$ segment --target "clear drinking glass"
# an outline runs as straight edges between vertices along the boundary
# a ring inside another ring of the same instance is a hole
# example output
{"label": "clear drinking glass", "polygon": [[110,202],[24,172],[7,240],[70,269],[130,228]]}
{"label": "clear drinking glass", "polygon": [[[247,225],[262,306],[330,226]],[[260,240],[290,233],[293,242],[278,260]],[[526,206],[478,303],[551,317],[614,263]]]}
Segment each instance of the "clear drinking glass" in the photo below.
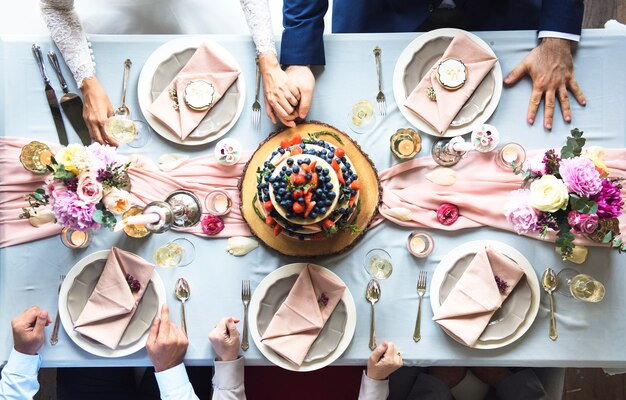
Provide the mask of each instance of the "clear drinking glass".
{"label": "clear drinking glass", "polygon": [[351,105],[351,110],[347,115],[350,129],[357,133],[368,133],[373,130],[376,124],[376,115],[374,105],[368,100],[360,100]]}
{"label": "clear drinking glass", "polygon": [[382,249],[374,249],[369,251],[366,255],[365,260],[365,268],[369,275],[377,279],[387,279],[392,273],[393,268],[392,265],[392,259],[389,253]]}
{"label": "clear drinking glass", "polygon": [[599,302],[604,298],[605,292],[605,288],[603,284],[588,274],[584,274],[570,268],[567,268],[560,271],[557,276],[558,282],[557,291],[562,294],[569,297],[573,297],[579,300],[590,302]]}
{"label": "clear drinking glass", "polygon": [[107,134],[119,142],[128,145],[129,147],[138,148],[145,146],[149,137],[149,128],[147,124],[138,120],[132,120],[125,114],[117,114],[107,119],[104,125],[104,129]]}
{"label": "clear drinking glass", "polygon": [[192,242],[184,238],[178,238],[161,246],[154,252],[154,260],[157,265],[163,268],[170,268],[183,267],[189,265],[195,258],[195,247]]}

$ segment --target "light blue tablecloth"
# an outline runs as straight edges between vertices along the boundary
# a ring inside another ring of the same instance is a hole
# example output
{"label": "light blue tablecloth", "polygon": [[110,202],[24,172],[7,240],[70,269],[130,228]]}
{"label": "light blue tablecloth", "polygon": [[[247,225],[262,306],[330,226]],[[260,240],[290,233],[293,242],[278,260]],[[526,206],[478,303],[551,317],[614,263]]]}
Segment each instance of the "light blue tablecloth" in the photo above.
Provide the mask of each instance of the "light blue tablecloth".
{"label": "light blue tablecloth", "polygon": [[[518,248],[531,262],[539,275],[548,266],[565,267],[551,244],[487,228],[446,233],[433,230],[435,250],[426,260],[417,260],[404,247],[410,230],[386,222],[366,234],[363,240],[347,254],[314,260],[334,270],[347,284],[357,304],[357,331],[349,348],[335,365],[364,365],[368,356],[369,306],[363,295],[368,277],[363,268],[364,253],[372,248],[384,246],[393,257],[394,274],[382,284],[382,299],[377,305],[377,337],[396,342],[407,365],[430,365],[626,367],[626,321],[622,316],[626,303],[626,257],[603,249],[591,249],[587,262],[580,267],[606,284],[606,297],[600,304],[588,304],[557,296],[555,309],[560,338],[554,343],[548,337],[548,298],[542,294],[539,313],[533,326],[519,342],[497,350],[472,350],[454,342],[433,321],[428,295],[423,306],[422,341],[414,344],[412,334],[418,305],[415,285],[419,270],[429,271],[429,278],[442,257],[455,247],[470,240],[485,239],[498,240]],[[398,129],[410,126],[400,113],[392,94],[392,75],[397,56],[417,34],[374,34],[370,35],[337,35],[326,38],[327,66],[319,71],[310,118],[329,123],[355,137],[381,171],[397,162],[389,151],[389,136]],[[198,250],[195,261],[190,267],[159,271],[167,288],[174,321],[180,321],[180,309],[172,292],[176,278],[183,276],[191,283],[192,293],[187,309],[190,343],[185,362],[190,365],[212,365],[213,353],[206,336],[222,315],[241,316],[240,288],[242,279],[251,279],[253,288],[271,271],[294,260],[262,247],[242,258],[231,257],[225,250],[226,239],[205,239],[189,235]],[[87,249],[70,252],[57,237],[0,250],[0,364],[6,361],[11,347],[10,319],[34,303],[55,314],[58,279],[85,255],[116,245],[151,260],[155,247],[181,234],[171,232],[139,240],[102,230]],[[583,129],[589,145],[625,147],[626,125],[626,35],[602,31],[585,31],[575,62],[575,74],[588,100],[588,107],[579,107],[573,99],[573,126]],[[57,141],[40,77],[29,46],[38,41],[46,51],[52,46],[48,37],[0,37],[0,134]],[[129,56],[134,62],[131,72],[128,104],[139,115],[135,91],[140,70],[147,57],[161,44],[175,37],[167,36],[92,36],[99,77],[116,106],[121,92],[122,61]],[[531,89],[531,80],[524,80],[512,89],[505,88],[497,110],[489,122],[499,128],[504,141],[517,141],[527,148],[561,147],[569,128],[556,112],[553,132],[543,131],[541,111],[534,126],[526,124],[527,103]],[[255,132],[250,125],[250,108],[254,95],[254,46],[247,36],[210,36],[232,52],[240,63],[248,85],[246,107],[229,135],[242,141],[245,148],[252,149],[275,127],[263,116],[261,133]],[[361,136],[348,130],[346,116],[352,102],[365,97],[373,101],[376,93],[376,75],[372,48],[378,44],[382,49],[383,85],[388,105],[388,117],[371,133]],[[101,359],[77,348],[61,328],[59,344],[52,348],[47,341],[41,352],[46,366],[149,365],[145,350],[121,359]],[[535,32],[486,32],[477,34],[493,47],[506,75],[536,44]],[[142,152],[156,160],[161,153],[187,152],[192,156],[214,151],[212,146],[186,147],[174,145],[155,135]],[[253,343],[245,355],[249,365],[269,365]],[[432,139],[424,134],[422,156],[428,154]],[[73,131],[69,141],[79,141]],[[59,87],[55,77],[52,85]]]}

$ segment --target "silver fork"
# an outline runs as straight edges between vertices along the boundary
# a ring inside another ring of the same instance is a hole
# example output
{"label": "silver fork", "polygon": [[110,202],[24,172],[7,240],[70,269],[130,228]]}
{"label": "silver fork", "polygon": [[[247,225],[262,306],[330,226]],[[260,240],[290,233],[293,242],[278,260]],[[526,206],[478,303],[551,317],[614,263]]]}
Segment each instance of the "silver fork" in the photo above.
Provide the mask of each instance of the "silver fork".
{"label": "silver fork", "polygon": [[261,106],[259,100],[260,78],[260,68],[258,56],[256,58],[256,81],[255,96],[255,100],[252,106],[252,124],[254,128],[258,129],[260,126],[260,122]]}
{"label": "silver fork", "polygon": [[419,297],[419,304],[417,317],[413,336],[413,340],[416,342],[420,341],[421,337],[420,329],[421,319],[421,314],[422,302],[424,295],[426,291],[427,275],[427,271],[421,271],[419,274],[417,284],[417,290]]}
{"label": "silver fork", "polygon": [[241,347],[245,352],[249,348],[248,333],[248,306],[250,302],[251,297],[250,288],[250,280],[242,280],[242,301],[244,305],[244,318],[243,335],[242,340]]}
{"label": "silver fork", "polygon": [[386,116],[386,103],[384,94],[382,91],[381,63],[380,58],[381,54],[381,50],[378,46],[374,48],[373,52],[375,56],[377,72],[378,80],[378,93],[376,99],[378,106],[379,115],[383,118]]}
{"label": "silver fork", "polygon": [[[60,320],[59,310],[57,304],[57,310],[52,334],[50,338],[50,342],[52,346],[56,345],[58,342],[58,335]],[[60,293],[60,290],[63,282],[66,276],[64,275],[60,275],[59,282],[58,293]]]}

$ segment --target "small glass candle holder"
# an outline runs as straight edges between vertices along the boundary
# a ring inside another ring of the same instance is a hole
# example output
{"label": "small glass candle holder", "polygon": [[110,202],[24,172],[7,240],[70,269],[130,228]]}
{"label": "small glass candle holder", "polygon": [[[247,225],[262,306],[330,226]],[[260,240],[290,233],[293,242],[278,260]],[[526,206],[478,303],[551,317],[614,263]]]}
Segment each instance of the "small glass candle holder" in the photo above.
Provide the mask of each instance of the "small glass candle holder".
{"label": "small glass candle holder", "polygon": [[351,110],[347,115],[347,117],[350,129],[357,133],[363,134],[371,132],[374,128],[376,124],[376,114],[372,102],[368,100],[360,100],[352,105]]}
{"label": "small glass candle holder", "polygon": [[226,191],[218,189],[210,192],[207,196],[205,200],[205,206],[207,213],[212,214],[210,215],[220,216],[228,214],[231,211],[233,203],[232,200]]}
{"label": "small glass candle holder", "polygon": [[419,134],[412,129],[399,129],[395,134],[390,137],[390,145],[392,153],[398,158],[403,160],[412,158],[421,151],[421,138]]}
{"label": "small glass candle holder", "polygon": [[[151,233],[143,224],[125,224],[123,229],[126,234],[130,237],[137,238],[142,238],[147,236]],[[133,206],[121,216],[123,220],[129,217],[143,214],[143,207],[137,206]]]}
{"label": "small glass candle holder", "polygon": [[506,169],[513,170],[516,166],[520,166],[525,162],[526,158],[526,154],[524,148],[520,144],[516,143],[507,143],[500,149],[498,154],[496,158],[496,162],[499,167]]}
{"label": "small glass candle holder", "polygon": [[36,141],[32,141],[23,147],[20,156],[20,161],[26,170],[36,174],[44,174],[48,172],[47,167],[51,162],[52,152],[46,144]]}
{"label": "small glass candle holder", "polygon": [[434,247],[434,240],[428,233],[416,231],[411,233],[408,238],[407,247],[410,253],[414,256],[419,258],[423,258],[428,256],[433,251]]}
{"label": "small glass candle holder", "polygon": [[81,231],[74,229],[70,227],[67,227],[62,230],[61,235],[61,240],[65,246],[71,249],[76,249],[83,248],[87,247],[90,243],[91,239],[91,234],[87,231]]}
{"label": "small glass candle holder", "polygon": [[435,162],[439,165],[445,167],[450,167],[456,165],[463,157],[467,151],[458,151],[454,149],[454,145],[463,143],[465,141],[460,137],[456,137],[451,139],[440,139],[434,142],[431,150],[431,154]]}

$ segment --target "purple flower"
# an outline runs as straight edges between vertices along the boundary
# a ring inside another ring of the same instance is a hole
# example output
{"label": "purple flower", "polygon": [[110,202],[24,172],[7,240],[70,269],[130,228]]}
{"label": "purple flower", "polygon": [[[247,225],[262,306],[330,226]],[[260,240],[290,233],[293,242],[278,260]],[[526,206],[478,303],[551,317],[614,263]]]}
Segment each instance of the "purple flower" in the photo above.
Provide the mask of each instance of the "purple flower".
{"label": "purple flower", "polygon": [[323,292],[322,292],[318,298],[318,305],[322,308],[326,307],[328,303],[329,299],[327,295]]}
{"label": "purple flower", "polygon": [[592,161],[586,158],[580,157],[561,160],[559,172],[563,180],[570,190],[581,196],[589,197],[598,193],[602,187],[602,182],[600,175]]}
{"label": "purple flower", "polygon": [[87,147],[87,152],[89,156],[90,166],[90,171],[97,171],[101,169],[105,169],[109,165],[115,162],[116,158],[116,148],[108,145],[102,145],[99,143],[95,142]]}
{"label": "purple flower", "polygon": [[556,231],[558,230],[558,224],[554,216],[549,213],[540,212],[538,216],[538,221],[537,226],[538,224],[539,229],[543,230],[544,229]]}
{"label": "purple flower", "polygon": [[538,220],[538,213],[534,208],[530,206],[530,192],[527,190],[519,189],[511,193],[511,199],[505,206],[505,215],[507,219],[512,225],[515,231],[519,234],[526,234],[535,232],[539,229]]}
{"label": "purple flower", "polygon": [[141,289],[141,285],[140,282],[131,275],[130,274],[126,274],[126,280],[130,288],[133,293],[137,292]]}
{"label": "purple flower", "polygon": [[76,193],[67,191],[58,195],[53,206],[53,211],[59,224],[70,227],[77,230],[85,231],[91,229],[99,229],[100,225],[93,220],[92,217],[95,208],[94,204],[87,203],[79,199]]}
{"label": "purple flower", "polygon": [[561,159],[556,153],[554,149],[549,149],[545,154],[542,161],[544,168],[545,174],[550,174],[554,175],[554,174],[558,173]]}
{"label": "purple flower", "polygon": [[502,294],[506,294],[506,290],[507,290],[509,286],[507,282],[500,278],[499,276],[495,275],[495,280],[500,293]]}
{"label": "purple flower", "polygon": [[624,205],[620,192],[621,184],[614,182],[610,179],[602,179],[602,189],[596,194],[589,199],[599,204],[597,214],[599,218],[603,219],[616,218],[622,215],[621,211]]}

